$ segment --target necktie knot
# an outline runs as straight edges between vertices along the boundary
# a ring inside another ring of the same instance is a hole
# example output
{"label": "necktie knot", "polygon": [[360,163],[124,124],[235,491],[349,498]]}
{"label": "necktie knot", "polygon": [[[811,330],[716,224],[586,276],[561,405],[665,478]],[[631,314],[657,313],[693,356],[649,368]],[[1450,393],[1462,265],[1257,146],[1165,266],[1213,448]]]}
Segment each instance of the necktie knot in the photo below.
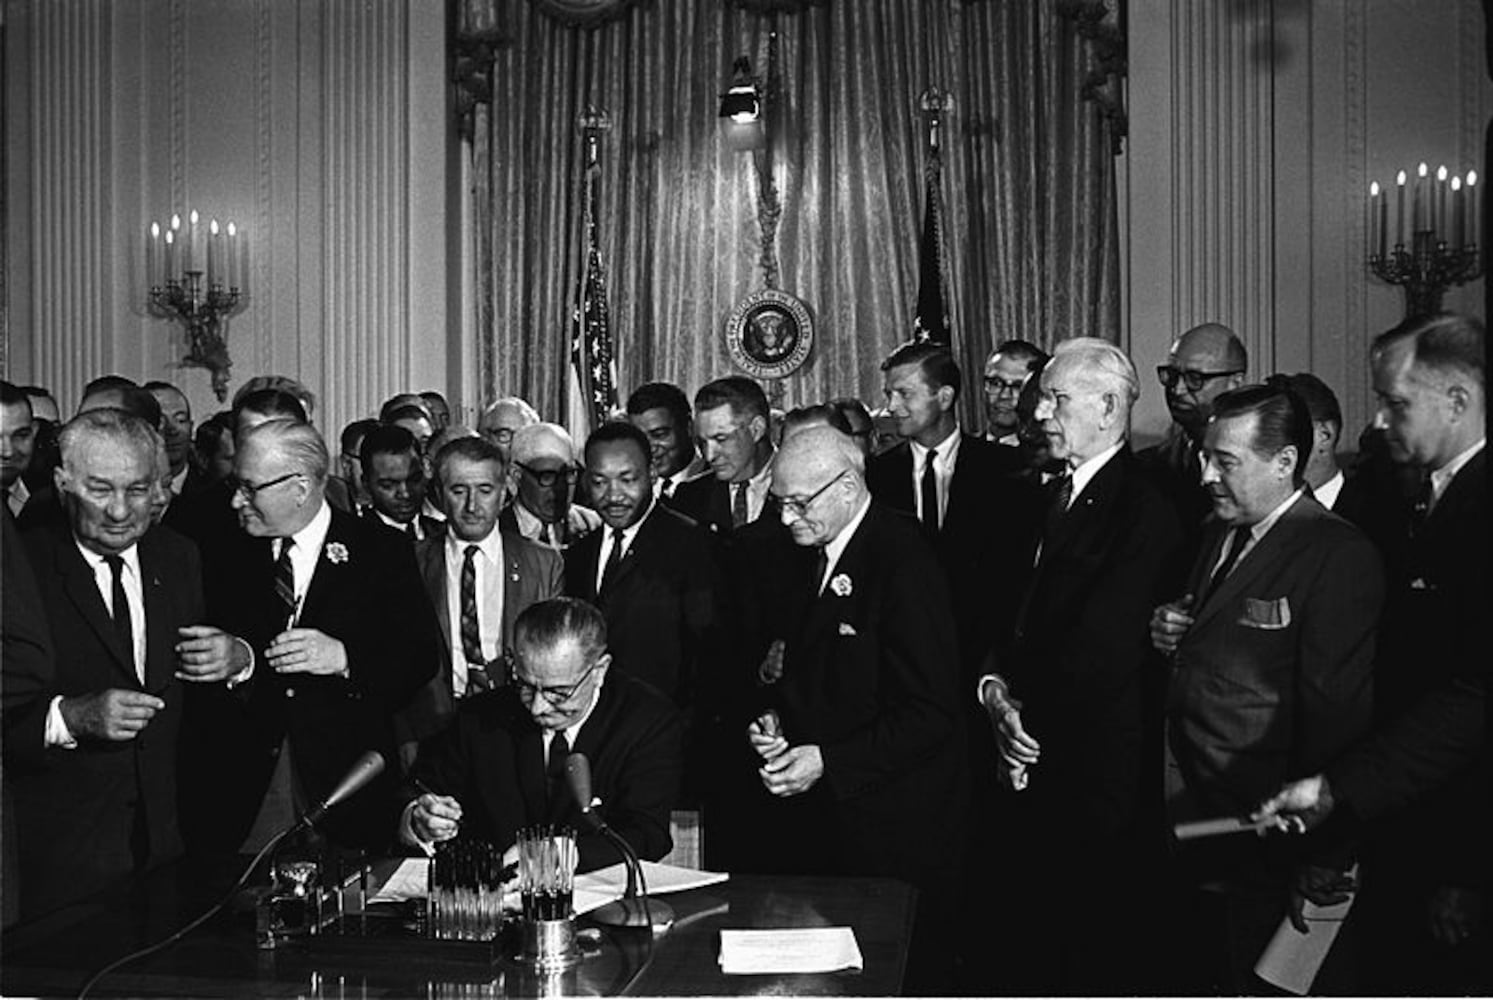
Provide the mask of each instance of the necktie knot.
{"label": "necktie knot", "polygon": [[473,544],[468,544],[464,550],[464,561],[469,564],[473,563],[476,557],[480,552],[480,546]]}

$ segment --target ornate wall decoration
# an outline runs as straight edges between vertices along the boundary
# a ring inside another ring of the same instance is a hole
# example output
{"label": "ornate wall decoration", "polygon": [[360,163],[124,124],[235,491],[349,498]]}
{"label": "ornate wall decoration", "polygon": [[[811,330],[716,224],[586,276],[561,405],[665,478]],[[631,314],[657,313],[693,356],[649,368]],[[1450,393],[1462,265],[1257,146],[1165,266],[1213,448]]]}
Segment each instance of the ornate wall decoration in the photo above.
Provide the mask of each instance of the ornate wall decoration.
{"label": "ornate wall decoration", "polygon": [[621,17],[642,1],[640,0],[530,0],[531,4],[543,13],[569,26],[590,28]]}

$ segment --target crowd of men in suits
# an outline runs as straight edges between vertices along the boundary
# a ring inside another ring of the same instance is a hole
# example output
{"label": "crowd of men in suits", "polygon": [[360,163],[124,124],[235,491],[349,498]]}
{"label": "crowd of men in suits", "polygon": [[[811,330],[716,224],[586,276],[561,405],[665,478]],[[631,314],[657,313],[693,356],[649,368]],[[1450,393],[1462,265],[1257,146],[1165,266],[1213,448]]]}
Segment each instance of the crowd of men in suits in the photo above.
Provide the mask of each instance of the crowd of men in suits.
{"label": "crowd of men in suits", "polygon": [[[5,919],[33,918],[186,852],[254,852],[325,796],[366,749],[391,762],[372,787],[327,815],[325,837],[348,847],[421,849],[461,835],[509,847],[523,825],[578,820],[563,774],[571,753],[589,757],[601,814],[647,859],[667,854],[674,810],[703,811],[705,865],[736,871],[894,876],[919,889],[907,984],[912,991],[981,993],[1255,992],[1254,964],[1280,923],[1362,892],[1317,988],[1409,992],[1487,989],[1486,659],[1475,628],[1487,605],[1484,326],[1447,314],[1405,322],[1372,345],[1375,416],[1349,469],[1338,465],[1343,419],[1334,391],[1308,372],[1253,381],[1243,343],[1217,323],[1184,332],[1157,373],[1175,426],[1158,446],[1132,451],[1129,419],[1143,382],[1125,352],[1103,340],[1000,344],[984,368],[985,433],[959,426],[963,375],[946,347],[909,342],[883,360],[883,409],[843,399],[775,414],[756,381],[727,375],[696,390],[649,382],[581,443],[515,396],[492,402],[471,430],[456,426],[440,392],[399,394],[329,444],[313,426],[315,398],[291,378],[256,377],[200,428],[176,386],[99,378],[65,424],[49,392],[2,384]],[[1178,822],[1244,819],[1274,833],[1177,842]],[[581,837],[582,869],[617,860],[606,840]]]}

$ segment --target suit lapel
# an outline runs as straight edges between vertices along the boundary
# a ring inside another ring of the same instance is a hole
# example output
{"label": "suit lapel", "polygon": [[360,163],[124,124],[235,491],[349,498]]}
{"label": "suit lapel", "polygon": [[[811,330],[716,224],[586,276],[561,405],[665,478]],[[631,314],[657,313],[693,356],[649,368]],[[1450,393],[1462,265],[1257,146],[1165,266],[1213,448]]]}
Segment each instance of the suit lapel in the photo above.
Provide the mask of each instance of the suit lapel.
{"label": "suit lapel", "polygon": [[[614,593],[642,562],[646,561],[659,543],[659,535],[662,529],[658,522],[661,516],[656,509],[646,516],[623,556],[605,590],[601,596],[606,597]],[[592,560],[592,579],[594,580],[600,553],[600,542],[597,544],[597,559]],[[763,517],[767,515],[767,511],[764,507]]]}
{"label": "suit lapel", "polygon": [[[349,541],[343,520],[347,515],[333,508],[331,521],[321,550],[317,556],[297,621],[317,622],[323,604],[333,599],[332,595],[347,589],[338,582],[345,579],[348,565],[354,565],[359,555]],[[347,551],[348,559],[340,564],[326,557],[328,548],[334,544],[339,544]]]}
{"label": "suit lapel", "polygon": [[521,546],[513,541],[511,536],[503,539],[503,560],[505,565],[504,588],[504,599],[502,612],[503,624],[503,639],[505,647],[511,639],[518,614],[528,603],[525,592],[526,576],[537,576],[532,566],[525,566],[520,550]]}
{"label": "suit lapel", "polygon": [[444,538],[427,540],[426,544],[417,550],[420,562],[420,567],[426,591],[430,596],[436,612],[440,633],[448,664],[452,656],[451,643],[451,625],[447,591],[446,546]]}
{"label": "suit lapel", "polygon": [[114,627],[112,618],[97,587],[92,569],[77,550],[70,534],[62,533],[56,549],[57,570],[64,578],[64,590],[82,617],[95,632],[118,668],[126,673],[132,682],[138,686],[133,660],[133,652],[125,649]]}
{"label": "suit lapel", "polygon": [[[1297,532],[1321,513],[1320,504],[1303,494],[1253,547],[1240,558],[1229,575],[1221,581],[1203,606],[1195,612],[1194,629],[1213,617],[1222,609],[1230,607],[1237,596],[1248,590],[1266,569],[1278,565],[1280,553],[1291,545]],[[1215,562],[1219,553],[1214,551]],[[1213,563],[1207,564],[1210,571]]]}

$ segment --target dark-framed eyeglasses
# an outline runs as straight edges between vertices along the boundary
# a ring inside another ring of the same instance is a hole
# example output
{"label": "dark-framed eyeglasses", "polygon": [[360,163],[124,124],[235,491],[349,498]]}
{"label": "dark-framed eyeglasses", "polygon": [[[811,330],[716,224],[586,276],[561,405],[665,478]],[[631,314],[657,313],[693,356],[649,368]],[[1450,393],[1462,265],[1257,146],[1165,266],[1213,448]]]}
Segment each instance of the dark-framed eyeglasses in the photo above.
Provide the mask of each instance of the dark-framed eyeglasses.
{"label": "dark-framed eyeglasses", "polygon": [[510,444],[515,433],[515,429],[503,427],[497,427],[487,429],[482,431],[483,435],[494,442],[505,445]]}
{"label": "dark-framed eyeglasses", "polygon": [[514,463],[521,469],[532,477],[539,487],[546,489],[554,487],[563,478],[566,484],[572,485],[576,483],[580,471],[575,466],[565,466],[557,469],[545,470],[536,469],[524,463]]}
{"label": "dark-framed eyeglasses", "polygon": [[1157,374],[1160,382],[1167,389],[1173,389],[1180,379],[1189,391],[1196,392],[1201,390],[1209,381],[1218,378],[1243,374],[1242,370],[1233,370],[1206,372],[1188,369],[1180,369],[1172,365],[1162,365],[1157,367]]}
{"label": "dark-framed eyeglasses", "polygon": [[809,496],[802,499],[784,497],[769,493],[769,499],[776,502],[782,511],[786,512],[799,519],[806,518],[808,510],[818,498],[843,477],[843,472],[834,477]]}
{"label": "dark-framed eyeglasses", "polygon": [[516,658],[509,656],[508,661],[508,679],[521,701],[530,702],[541,696],[552,706],[558,706],[571,700],[581,689],[600,663],[599,659],[591,664],[572,685],[546,686],[537,685],[520,677],[517,671]]}
{"label": "dark-framed eyeglasses", "polygon": [[228,481],[231,491],[231,495],[239,495],[251,502],[255,500],[262,491],[286,482],[294,478],[306,476],[304,472],[294,471],[256,485],[234,477],[229,477]]}
{"label": "dark-framed eyeglasses", "polygon": [[1001,378],[997,376],[987,376],[983,379],[985,390],[997,395],[1008,394],[1019,394],[1025,384],[1026,378],[1011,380]]}

